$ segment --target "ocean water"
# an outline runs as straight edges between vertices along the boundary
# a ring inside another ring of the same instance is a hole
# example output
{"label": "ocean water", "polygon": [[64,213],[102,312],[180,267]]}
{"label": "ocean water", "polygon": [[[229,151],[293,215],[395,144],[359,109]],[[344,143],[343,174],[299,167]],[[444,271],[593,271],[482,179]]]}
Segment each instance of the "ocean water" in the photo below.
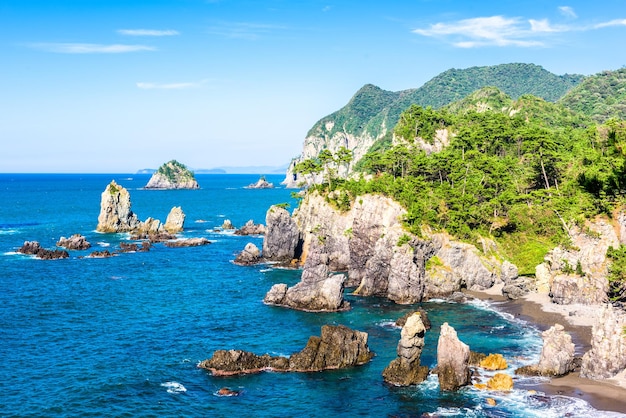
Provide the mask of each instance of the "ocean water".
{"label": "ocean water", "polygon": [[[273,283],[295,284],[300,272],[263,265],[244,267],[232,264],[235,255],[250,241],[261,247],[262,238],[213,232],[228,218],[238,228],[250,219],[263,224],[268,206],[279,203],[295,204],[288,189],[251,190],[243,187],[259,179],[254,175],[197,175],[201,191],[142,191],[149,175],[84,175],[0,174],[0,416],[230,417],[237,416],[267,417],[320,416],[366,417],[418,417],[428,412],[442,416],[509,417],[607,416],[579,399],[528,392],[539,380],[516,378],[516,389],[510,393],[488,393],[468,387],[455,393],[440,393],[435,375],[417,387],[399,388],[384,385],[381,372],[395,356],[400,330],[392,323],[414,307],[397,305],[381,299],[348,297],[354,308],[349,312],[314,314],[263,305],[262,299]],[[315,373],[265,373],[240,377],[218,378],[196,366],[218,349],[244,349],[258,354],[289,355],[302,349],[311,335],[319,335],[323,324],[341,324],[369,333],[369,346],[377,354],[369,364],[354,369]],[[458,304],[439,300],[423,303],[434,326],[428,333],[421,363],[434,367],[439,326],[447,321],[474,351],[502,353],[514,367],[537,361],[541,348],[540,334],[534,327],[497,311],[497,305],[481,302]],[[183,237],[207,237],[213,244],[194,248],[167,248],[157,243],[146,253],[127,253],[104,259],[82,258],[94,250],[114,250],[129,237],[124,234],[100,234],[95,231],[102,192],[112,178],[130,191],[133,211],[143,220],[150,216],[164,221],[171,207],[180,205],[187,216]],[[59,237],[82,233],[93,246],[87,251],[71,251],[69,259],[45,261],[16,253],[25,240],[37,240],[46,248],[53,248]],[[240,392],[238,397],[220,397],[216,392],[224,386]],[[496,398],[497,407],[486,406],[486,397]],[[266,176],[278,186],[283,176]]]}

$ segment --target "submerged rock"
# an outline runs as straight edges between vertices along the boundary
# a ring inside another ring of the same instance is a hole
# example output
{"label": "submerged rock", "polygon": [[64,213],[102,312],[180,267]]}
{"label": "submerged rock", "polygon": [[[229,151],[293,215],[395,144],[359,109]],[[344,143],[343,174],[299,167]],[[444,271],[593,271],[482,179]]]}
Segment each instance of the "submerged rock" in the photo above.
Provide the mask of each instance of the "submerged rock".
{"label": "submerged rock", "polygon": [[75,234],[70,237],[71,238],[61,237],[56,244],[56,246],[65,248],[69,250],[84,250],[90,248],[91,244],[87,241],[85,237],[80,234]]}
{"label": "submerged rock", "polygon": [[208,245],[212,243],[206,238],[202,237],[198,238],[179,239],[171,241],[167,241],[163,244],[166,246],[172,248],[191,247]]}
{"label": "submerged rock", "polygon": [[452,391],[457,389],[470,383],[471,376],[469,367],[470,351],[469,346],[458,339],[456,331],[445,322],[441,327],[437,350],[437,371],[440,389],[444,391]]}
{"label": "submerged rock", "polygon": [[279,356],[272,357],[267,354],[260,356],[249,352],[238,350],[216,350],[212,357],[199,363],[198,367],[210,370],[214,376],[224,376],[255,373],[267,370],[289,372],[312,372],[357,366],[367,363],[374,355],[369,349],[367,342],[368,337],[367,333],[357,331],[341,325],[337,326],[323,325],[321,331],[321,337],[312,336],[303,350],[292,355],[288,358]]}
{"label": "submerged rock", "polygon": [[397,357],[384,369],[382,374],[385,381],[390,384],[398,386],[407,386],[421,383],[427,378],[429,370],[428,367],[420,365],[420,359],[424,343],[424,336],[426,330],[422,321],[420,313],[416,312],[409,316],[401,332],[401,337],[397,347]]}

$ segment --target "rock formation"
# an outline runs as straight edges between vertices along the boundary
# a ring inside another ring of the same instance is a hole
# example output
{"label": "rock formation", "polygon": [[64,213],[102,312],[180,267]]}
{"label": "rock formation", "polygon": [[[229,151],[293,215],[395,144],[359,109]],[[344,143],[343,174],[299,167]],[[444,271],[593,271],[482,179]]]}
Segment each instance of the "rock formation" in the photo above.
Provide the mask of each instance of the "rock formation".
{"label": "rock formation", "polygon": [[479,366],[484,369],[493,371],[498,370],[503,370],[509,367],[504,357],[500,354],[490,354],[479,362]]}
{"label": "rock formation", "polygon": [[173,207],[167,217],[165,223],[163,227],[165,231],[169,233],[173,233],[182,232],[184,228],[184,224],[186,216],[182,210],[180,206],[176,207]]}
{"label": "rock formation", "polygon": [[192,247],[198,246],[202,246],[212,244],[209,240],[203,237],[195,238],[178,239],[170,241],[165,241],[164,245],[171,248]]}
{"label": "rock formation", "polygon": [[51,260],[56,259],[69,258],[69,253],[64,250],[57,250],[59,249],[51,250],[45,249],[41,246],[39,242],[35,241],[25,241],[21,248],[17,250],[19,253],[36,256],[38,258],[45,260]]}
{"label": "rock formation", "polygon": [[87,241],[85,237],[80,234],[75,234],[70,237],[71,238],[61,237],[56,244],[56,246],[65,248],[69,250],[84,250],[90,248],[91,244]]}
{"label": "rock formation", "polygon": [[248,220],[243,227],[235,231],[235,235],[245,236],[250,235],[264,235],[266,230],[264,225],[260,224],[255,224],[252,220]]}
{"label": "rock formation", "polygon": [[257,373],[266,370],[288,372],[311,372],[352,367],[368,363],[374,354],[370,350],[367,344],[368,334],[341,325],[337,326],[323,325],[321,331],[321,336],[312,336],[303,350],[288,357],[272,357],[267,354],[259,356],[252,353],[239,350],[219,350],[214,352],[213,357],[200,363],[198,367],[210,370],[214,376],[225,376],[241,374]]}
{"label": "rock formation", "polygon": [[152,176],[145,187],[147,189],[200,189],[193,173],[184,165],[175,160],[171,160],[160,167]]}
{"label": "rock formation", "polygon": [[470,371],[469,366],[470,350],[468,345],[460,341],[455,330],[446,323],[444,323],[441,328],[437,349],[437,373],[439,382],[440,390],[447,391],[452,391],[457,389],[470,383]]}
{"label": "rock formation", "polygon": [[575,353],[575,346],[572,341],[571,336],[565,331],[563,326],[559,324],[555,325],[542,333],[543,345],[539,363],[535,365],[526,366],[516,370],[515,374],[528,375],[551,376],[562,376],[574,370],[576,366]]}
{"label": "rock formation", "polygon": [[397,320],[396,319],[395,325],[402,328],[406,323],[407,319],[415,313],[419,313],[423,324],[426,330],[431,329],[431,323],[426,312],[423,308],[419,307],[413,311],[406,314]]}
{"label": "rock formation", "polygon": [[397,358],[392,361],[383,371],[383,377],[386,383],[398,386],[407,386],[420,383],[425,380],[428,375],[428,367],[420,365],[420,359],[424,343],[425,328],[419,313],[413,313],[407,320],[401,331],[401,337],[397,347]]}
{"label": "rock formation", "polygon": [[602,309],[597,321],[593,326],[592,331],[591,349],[583,356],[580,374],[583,377],[591,379],[606,379],[614,376],[626,368],[626,335],[624,332],[626,325],[626,315],[607,303]]}
{"label": "rock formation", "polygon": [[246,188],[251,189],[263,189],[274,188],[274,187],[273,183],[267,181],[264,176],[261,176],[258,181],[247,186],[246,187]]}
{"label": "rock formation", "polygon": [[137,215],[132,212],[131,207],[130,195],[127,189],[119,185],[115,181],[111,181],[107,186],[101,196],[100,213],[98,217],[98,224],[96,230],[99,232],[108,233],[131,232],[133,235],[133,239],[142,239],[147,238],[154,242],[158,242],[175,238],[170,232],[181,232],[184,224],[185,215],[180,207],[173,207],[168,216],[165,226],[159,220],[149,217],[143,222],[139,221]]}
{"label": "rock formation", "polygon": [[257,246],[252,243],[248,243],[242,251],[235,257],[234,263],[240,265],[251,265],[259,263],[261,260],[261,255],[260,251]]}
{"label": "rock formation", "polygon": [[126,232],[138,229],[142,225],[137,216],[132,212],[129,192],[124,187],[120,186],[113,180],[107,186],[101,196],[101,207],[98,219],[97,231],[102,232]]}
{"label": "rock formation", "polygon": [[296,250],[299,244],[300,234],[297,226],[287,210],[279,206],[273,206],[267,211],[266,218],[266,234],[263,243],[262,255],[265,260],[283,263],[290,263],[296,256]]}
{"label": "rock formation", "polygon": [[549,293],[554,303],[563,304],[577,304],[598,305],[607,301],[606,292],[608,288],[606,251],[611,246],[618,248],[620,241],[616,233],[616,228],[606,220],[600,218],[594,221],[587,221],[583,229],[575,224],[568,229],[571,245],[566,249],[562,247],[556,247],[547,254],[544,262],[536,267],[537,288],[539,292]]}
{"label": "rock formation", "polygon": [[502,373],[497,373],[491,378],[490,378],[486,385],[486,389],[497,391],[508,391],[512,390],[514,385],[512,377],[506,374]]}
{"label": "rock formation", "polygon": [[327,312],[348,310],[351,306],[343,297],[344,284],[346,278],[344,274],[331,274],[327,266],[327,255],[315,250],[307,259],[302,274],[300,282],[289,288],[283,284],[274,284],[264,299],[265,304],[287,307],[294,309],[312,312]]}
{"label": "rock formation", "polygon": [[224,230],[231,230],[235,229],[235,228],[232,223],[229,219],[226,219],[223,223],[221,227]]}

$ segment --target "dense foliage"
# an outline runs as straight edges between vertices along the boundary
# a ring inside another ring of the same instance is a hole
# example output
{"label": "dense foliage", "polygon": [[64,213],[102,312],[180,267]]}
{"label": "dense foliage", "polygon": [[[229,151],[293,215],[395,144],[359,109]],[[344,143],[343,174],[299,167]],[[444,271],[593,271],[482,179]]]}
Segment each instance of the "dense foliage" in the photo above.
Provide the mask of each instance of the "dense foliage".
{"label": "dense foliage", "polygon": [[585,78],[584,81],[567,93],[567,94],[558,101],[569,109],[589,115],[596,121],[601,123],[606,121],[611,118],[626,119],[626,67],[616,71],[607,71]]}
{"label": "dense foliage", "polygon": [[184,180],[190,180],[195,178],[193,172],[188,169],[185,165],[175,160],[172,160],[158,167],[157,173],[162,175],[170,181],[174,182]]}
{"label": "dense foliage", "polygon": [[516,63],[463,69],[452,69],[440,74],[419,88],[395,92],[386,91],[370,84],[363,87],[355,94],[348,104],[338,111],[318,121],[306,136],[326,136],[330,137],[339,131],[358,136],[367,134],[373,138],[379,138],[388,129],[396,125],[403,111],[413,103],[424,107],[440,108],[464,97],[474,91],[486,86],[495,86],[516,99],[525,94],[531,94],[549,101],[556,101],[584,78],[578,75],[569,75],[557,76],[537,65]]}
{"label": "dense foliage", "polygon": [[[472,241],[481,236],[491,236],[498,242],[506,256],[519,266],[522,274],[532,274],[548,250],[558,244],[569,245],[567,229],[571,222],[581,222],[586,218],[602,213],[609,215],[616,204],[621,202],[626,188],[626,121],[612,120],[599,126],[561,106],[535,97],[523,96],[514,101],[496,89],[484,89],[467,98],[465,106],[452,106],[439,110],[412,106],[403,113],[394,131],[395,143],[389,148],[382,147],[364,157],[361,168],[373,177],[369,180],[329,181],[322,187],[339,190],[331,193],[339,207],[349,204],[348,197],[370,192],[386,194],[399,202],[407,209],[406,227],[413,233],[420,234],[424,225],[436,230],[445,230],[462,239]],[[433,142],[436,132],[447,130],[451,139],[449,145],[439,152],[428,154],[414,141],[419,136],[426,143]]]}

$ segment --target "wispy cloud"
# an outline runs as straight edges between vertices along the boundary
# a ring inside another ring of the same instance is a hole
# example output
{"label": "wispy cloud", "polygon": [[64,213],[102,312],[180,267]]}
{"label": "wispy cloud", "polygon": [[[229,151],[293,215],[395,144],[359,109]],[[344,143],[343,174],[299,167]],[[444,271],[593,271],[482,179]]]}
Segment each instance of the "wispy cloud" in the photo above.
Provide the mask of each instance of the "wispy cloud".
{"label": "wispy cloud", "polygon": [[154,89],[172,90],[179,89],[183,89],[196,88],[206,84],[209,80],[202,80],[198,82],[187,82],[165,83],[139,82],[136,83],[136,86],[141,89],[147,89],[145,90]]}
{"label": "wispy cloud", "polygon": [[150,36],[154,37],[169,36],[175,36],[181,34],[175,30],[162,30],[140,29],[120,29],[116,32],[122,35],[133,36]]}
{"label": "wispy cloud", "polygon": [[211,34],[234,39],[256,40],[262,37],[278,30],[283,30],[287,28],[279,25],[245,22],[222,22],[208,28],[208,32]]}
{"label": "wispy cloud", "polygon": [[[500,16],[481,17],[466,19],[450,22],[432,24],[428,29],[413,29],[413,33],[428,37],[436,38],[460,48],[471,48],[491,46],[504,47],[508,46],[521,47],[530,47],[547,46],[551,34],[567,32],[595,30],[615,26],[626,26],[626,19],[617,19],[592,25],[573,25],[553,24],[547,19],[523,19],[519,17],[508,17]],[[558,8],[562,13],[566,13],[571,17],[576,17],[574,11],[566,6]]]}
{"label": "wispy cloud", "polygon": [[142,51],[156,51],[155,47],[143,45],[111,44],[72,43],[33,43],[28,45],[29,47],[49,52],[68,54],[109,54],[126,53]]}
{"label": "wispy cloud", "polygon": [[427,29],[417,29],[412,32],[418,34],[425,36],[439,38],[445,40],[451,40],[452,45],[463,48],[468,48],[491,45],[496,46],[518,46],[522,47],[537,46],[541,46],[542,42],[536,40],[530,39],[529,34],[533,33],[529,25],[523,26],[526,24],[519,18],[507,18],[503,16],[491,16],[466,19],[448,23],[437,23],[432,25]]}
{"label": "wispy cloud", "polygon": [[576,18],[578,17],[572,7],[568,6],[560,6],[558,9],[561,14],[569,18]]}

